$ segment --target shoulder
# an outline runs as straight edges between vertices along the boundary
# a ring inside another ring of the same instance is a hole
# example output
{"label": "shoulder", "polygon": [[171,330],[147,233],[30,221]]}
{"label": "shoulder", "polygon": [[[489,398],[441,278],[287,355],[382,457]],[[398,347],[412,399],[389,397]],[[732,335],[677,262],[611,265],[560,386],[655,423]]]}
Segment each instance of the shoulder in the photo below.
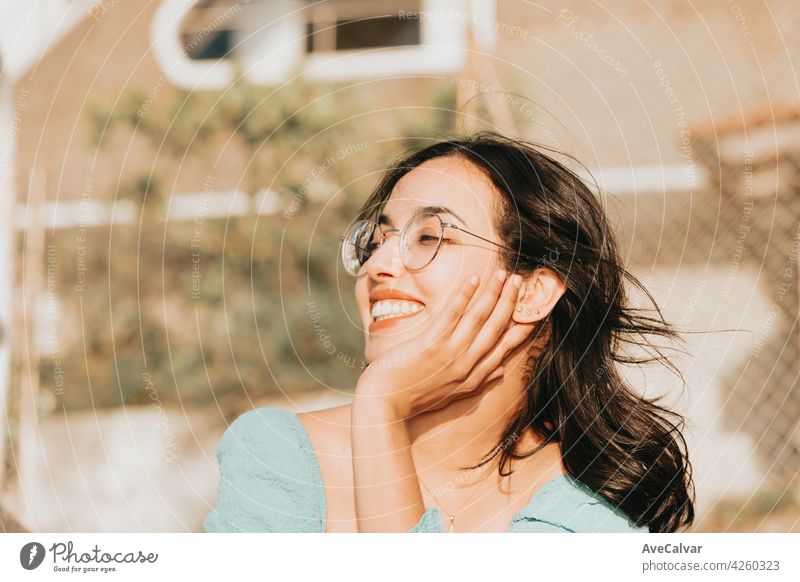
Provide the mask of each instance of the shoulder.
{"label": "shoulder", "polygon": [[545,532],[565,532],[588,533],[592,532],[623,533],[647,533],[649,529],[635,525],[621,510],[612,506],[610,502],[569,475],[563,475],[548,482],[537,492],[526,507],[512,519],[509,531],[522,532],[538,531]]}
{"label": "shoulder", "polygon": [[280,448],[290,448],[296,444],[297,439],[292,426],[296,421],[296,415],[292,413],[274,406],[253,409],[241,415],[227,427],[218,444],[217,456],[225,456],[229,451],[242,452],[246,450],[255,454],[264,452],[269,449]]}
{"label": "shoulder", "polygon": [[217,446],[217,455],[220,471],[218,490],[218,506],[208,514],[204,522],[205,531],[313,531],[321,518],[324,527],[324,508],[320,502],[321,484],[311,448],[296,414],[275,407],[256,408],[241,415],[226,429]]}
{"label": "shoulder", "polygon": [[326,456],[350,456],[350,433],[351,423],[350,404],[313,411],[300,413],[296,415],[303,426],[318,454]]}
{"label": "shoulder", "polygon": [[301,477],[307,472],[307,466],[311,463],[307,442],[303,437],[302,427],[296,414],[279,408],[270,406],[251,410],[239,416],[224,432],[218,444],[216,453],[222,475],[227,471],[240,475],[245,471],[249,474],[262,474],[266,472],[288,478]]}
{"label": "shoulder", "polygon": [[350,404],[303,413],[297,415],[304,428],[315,453],[324,483],[328,486],[326,490],[330,508],[353,504],[352,488],[353,486],[351,424]]}

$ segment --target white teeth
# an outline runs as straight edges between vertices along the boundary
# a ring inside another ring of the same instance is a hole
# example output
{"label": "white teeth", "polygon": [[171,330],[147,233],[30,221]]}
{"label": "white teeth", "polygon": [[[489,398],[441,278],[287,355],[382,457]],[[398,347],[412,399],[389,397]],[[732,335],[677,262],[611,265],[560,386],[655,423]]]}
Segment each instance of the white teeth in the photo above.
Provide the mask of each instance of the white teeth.
{"label": "white teeth", "polygon": [[416,313],[425,307],[414,302],[395,300],[382,300],[375,303],[372,308],[371,315],[375,321],[379,321],[383,319]]}

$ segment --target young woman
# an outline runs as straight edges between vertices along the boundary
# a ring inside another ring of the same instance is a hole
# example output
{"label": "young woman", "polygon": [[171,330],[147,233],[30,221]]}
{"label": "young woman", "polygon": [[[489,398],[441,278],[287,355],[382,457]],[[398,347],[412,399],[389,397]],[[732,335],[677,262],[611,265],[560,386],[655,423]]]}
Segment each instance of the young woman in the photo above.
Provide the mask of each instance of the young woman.
{"label": "young woman", "polygon": [[[270,406],[245,413],[227,429],[217,449],[221,470],[218,506],[205,518],[205,531],[499,532],[676,531],[693,521],[693,487],[679,416],[640,396],[626,382],[615,365],[661,360],[674,369],[647,337],[653,334],[679,339],[656,306],[656,319],[626,305],[625,278],[653,297],[620,263],[614,239],[598,199],[573,172],[531,143],[485,132],[472,137],[440,142],[406,156],[389,169],[341,241],[344,268],[355,277],[355,292],[364,327],[366,368],[360,376],[351,405],[297,415]],[[636,358],[621,349],[624,345],[654,348],[659,357]]]}

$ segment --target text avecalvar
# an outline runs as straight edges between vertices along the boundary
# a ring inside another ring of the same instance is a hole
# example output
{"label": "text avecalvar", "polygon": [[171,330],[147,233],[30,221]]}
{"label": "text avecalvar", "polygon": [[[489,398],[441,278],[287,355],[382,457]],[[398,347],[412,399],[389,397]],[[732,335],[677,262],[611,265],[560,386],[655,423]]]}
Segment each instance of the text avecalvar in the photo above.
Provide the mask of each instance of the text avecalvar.
{"label": "text avecalvar", "polygon": [[680,554],[690,553],[695,554],[701,553],[702,545],[690,545],[679,543],[681,544],[673,544],[655,545],[645,544],[641,553],[657,553]]}

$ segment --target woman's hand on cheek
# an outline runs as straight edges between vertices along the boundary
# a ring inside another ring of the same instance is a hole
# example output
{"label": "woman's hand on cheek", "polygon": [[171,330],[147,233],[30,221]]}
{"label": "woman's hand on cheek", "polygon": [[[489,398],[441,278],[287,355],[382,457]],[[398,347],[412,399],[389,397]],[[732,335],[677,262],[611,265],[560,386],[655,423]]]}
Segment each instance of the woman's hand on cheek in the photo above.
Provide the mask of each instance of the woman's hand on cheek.
{"label": "woman's hand on cheek", "polygon": [[434,318],[430,327],[415,337],[398,345],[370,363],[359,379],[355,396],[378,399],[390,407],[399,418],[406,419],[423,411],[441,408],[451,401],[470,395],[485,382],[502,376],[502,364],[506,355],[528,338],[535,324],[517,324],[511,320],[521,282],[518,275],[507,278],[499,272],[492,276],[485,289],[470,305],[479,283],[466,282],[455,296]]}

